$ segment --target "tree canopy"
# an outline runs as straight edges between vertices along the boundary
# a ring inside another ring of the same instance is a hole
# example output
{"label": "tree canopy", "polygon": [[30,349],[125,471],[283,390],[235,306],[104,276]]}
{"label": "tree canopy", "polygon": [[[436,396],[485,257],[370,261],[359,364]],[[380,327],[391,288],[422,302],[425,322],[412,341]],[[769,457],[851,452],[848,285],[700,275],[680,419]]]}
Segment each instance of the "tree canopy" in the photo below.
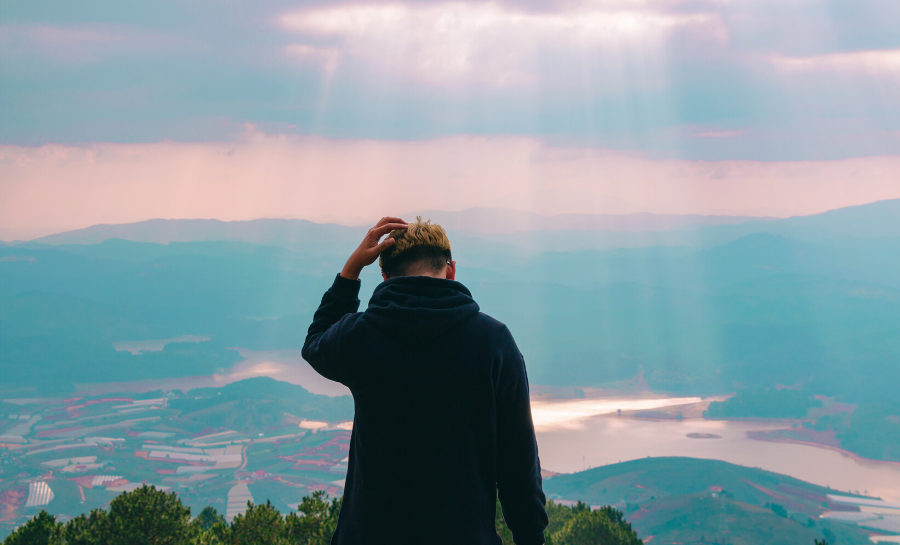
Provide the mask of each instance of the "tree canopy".
{"label": "tree canopy", "polygon": [[[206,507],[192,520],[190,508],[183,504],[175,493],[168,493],[151,486],[144,486],[133,491],[121,494],[111,502],[108,510],[95,509],[89,514],[79,516],[63,524],[44,510],[6,537],[2,545],[320,545],[328,545],[335,530],[342,503],[342,498],[330,499],[320,490],[304,498],[296,511],[284,516],[269,502],[256,505],[249,503],[246,511],[236,516],[230,523],[212,507]],[[547,529],[547,545],[637,545],[641,542],[621,512],[609,507],[593,510],[581,501],[570,507],[550,502],[546,506],[551,521]],[[512,533],[506,524],[498,500],[497,504],[496,527],[504,545],[514,545]]]}

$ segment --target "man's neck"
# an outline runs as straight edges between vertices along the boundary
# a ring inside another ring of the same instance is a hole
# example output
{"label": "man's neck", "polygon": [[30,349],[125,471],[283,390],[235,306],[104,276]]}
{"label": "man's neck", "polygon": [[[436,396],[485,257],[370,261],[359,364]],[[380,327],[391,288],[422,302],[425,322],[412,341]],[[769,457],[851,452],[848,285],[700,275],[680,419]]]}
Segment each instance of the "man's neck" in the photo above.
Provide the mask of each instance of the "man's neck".
{"label": "man's neck", "polygon": [[447,279],[447,272],[446,267],[444,269],[438,272],[431,270],[426,269],[422,270],[414,270],[402,276],[410,276],[408,277],[423,276],[433,278],[443,279]]}

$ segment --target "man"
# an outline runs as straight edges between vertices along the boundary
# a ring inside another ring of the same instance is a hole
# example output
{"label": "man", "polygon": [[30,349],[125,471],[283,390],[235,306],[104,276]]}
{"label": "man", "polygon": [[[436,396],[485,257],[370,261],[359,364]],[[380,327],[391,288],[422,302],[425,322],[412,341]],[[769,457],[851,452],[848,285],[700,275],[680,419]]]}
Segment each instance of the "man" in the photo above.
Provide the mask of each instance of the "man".
{"label": "man", "polygon": [[[507,327],[481,312],[467,288],[455,281],[456,262],[452,260],[450,243],[443,228],[420,219],[411,224],[389,216],[372,228],[325,294],[310,328],[301,354],[322,376],[345,384],[353,393],[355,412],[343,505],[332,543],[341,545],[394,544],[498,545],[501,541],[495,530],[496,493],[517,545],[542,545],[547,520],[524,361]],[[365,312],[357,312],[361,270],[379,258],[384,281],[376,288]]]}

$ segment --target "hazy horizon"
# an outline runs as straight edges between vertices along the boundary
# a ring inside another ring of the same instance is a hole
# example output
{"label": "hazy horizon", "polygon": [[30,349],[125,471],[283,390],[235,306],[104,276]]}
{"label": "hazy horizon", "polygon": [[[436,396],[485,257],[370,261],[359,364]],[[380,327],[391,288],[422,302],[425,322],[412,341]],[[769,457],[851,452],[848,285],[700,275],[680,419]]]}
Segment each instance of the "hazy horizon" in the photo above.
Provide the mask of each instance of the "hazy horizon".
{"label": "hazy horizon", "polygon": [[[810,213],[785,216],[738,214],[725,214],[713,213],[707,214],[685,213],[680,214],[649,212],[644,211],[616,213],[582,213],[574,212],[554,214],[543,214],[527,210],[501,207],[473,207],[454,210],[442,210],[438,209],[415,211],[398,215],[411,221],[418,214],[426,213],[425,219],[430,219],[427,213],[456,214],[481,210],[530,214],[547,219],[568,216],[601,217],[622,218],[641,215],[687,217],[695,216],[709,218],[718,217],[729,218],[739,218],[743,221],[772,220],[810,216],[841,209],[895,199],[879,199],[873,201],[837,207]],[[349,220],[337,220],[315,219],[293,215],[284,216],[266,216],[241,219],[224,219],[213,217],[152,217],[117,223],[94,223],[57,229],[31,228],[24,231],[32,235],[28,238],[19,238],[3,237],[6,232],[23,232],[19,230],[6,230],[0,227],[0,242],[26,242],[71,231],[76,231],[103,225],[122,225],[159,220],[212,220],[226,222],[243,222],[261,220],[301,220],[323,225],[335,225],[354,228],[367,227],[379,218],[368,218],[355,221]],[[537,226],[521,223],[521,231],[528,231],[544,229],[549,230],[562,229],[555,225]],[[605,230],[600,228],[583,228],[574,229],[592,231],[600,231]],[[659,231],[669,230],[661,227]],[[653,231],[656,229],[646,229],[646,231]],[[469,229],[475,232],[479,229]]]}

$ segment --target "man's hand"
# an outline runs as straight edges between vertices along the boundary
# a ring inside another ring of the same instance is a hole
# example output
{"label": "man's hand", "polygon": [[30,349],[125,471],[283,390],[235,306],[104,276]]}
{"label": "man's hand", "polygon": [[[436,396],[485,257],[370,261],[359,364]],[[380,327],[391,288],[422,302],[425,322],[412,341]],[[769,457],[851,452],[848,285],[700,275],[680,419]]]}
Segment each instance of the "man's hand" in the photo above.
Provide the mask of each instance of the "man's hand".
{"label": "man's hand", "polygon": [[388,238],[379,243],[380,238],[394,229],[404,229],[409,226],[403,219],[394,217],[384,217],[373,227],[369,231],[359,246],[349,258],[340,274],[344,278],[357,281],[363,268],[373,263],[384,250],[394,244],[394,238]]}

